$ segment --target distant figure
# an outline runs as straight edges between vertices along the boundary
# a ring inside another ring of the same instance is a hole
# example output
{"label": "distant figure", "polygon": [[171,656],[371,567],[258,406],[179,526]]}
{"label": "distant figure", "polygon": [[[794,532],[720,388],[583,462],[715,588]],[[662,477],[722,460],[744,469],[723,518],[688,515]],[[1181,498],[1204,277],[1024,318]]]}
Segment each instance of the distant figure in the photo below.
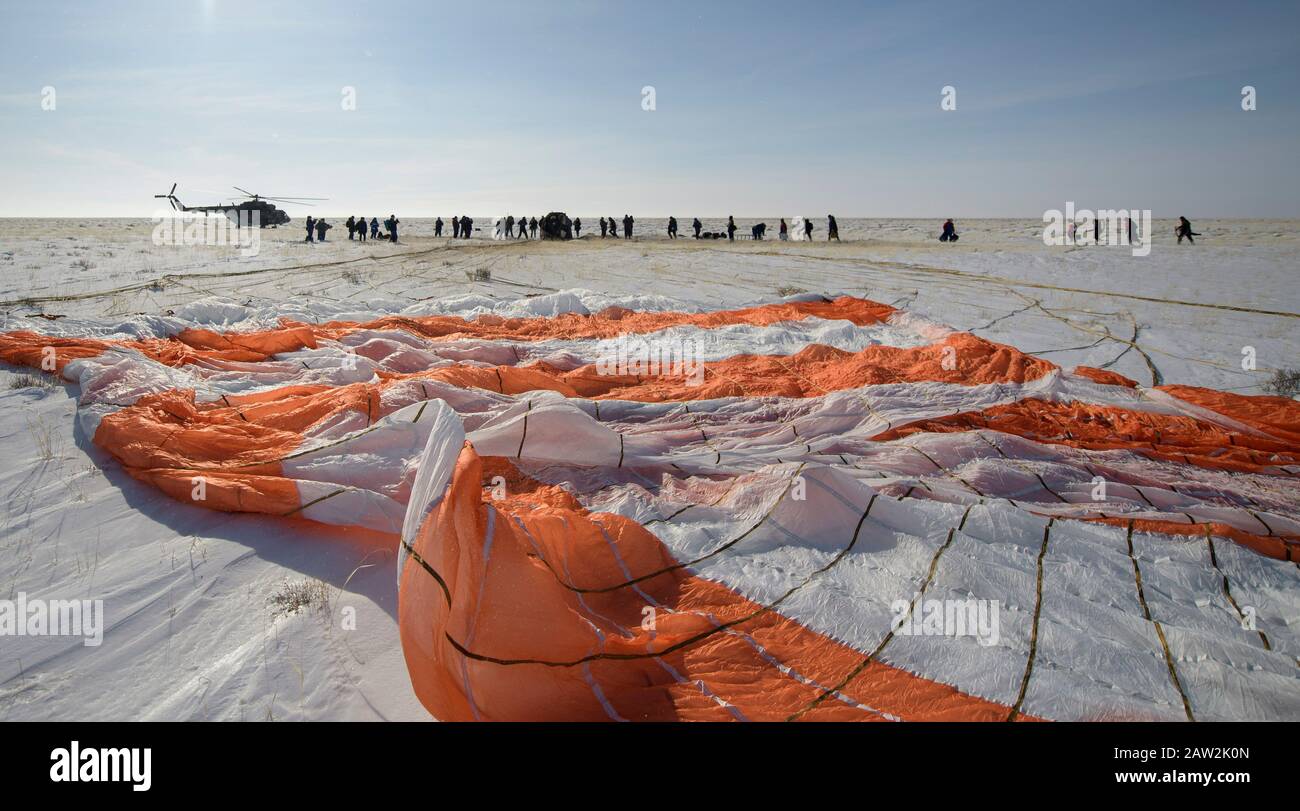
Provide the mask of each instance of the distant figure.
{"label": "distant figure", "polygon": [[370,227],[371,233],[370,235],[372,240],[378,238],[379,226],[379,222],[376,218],[372,218],[370,223]]}
{"label": "distant figure", "polygon": [[734,234],[737,229],[733,216],[729,216],[727,226],[726,225],[729,242],[730,241],[734,242]]}
{"label": "distant figure", "polygon": [[528,239],[527,226],[527,218],[521,216],[517,221],[519,226],[517,239],[518,238]]}
{"label": "distant figure", "polygon": [[631,239],[633,234],[634,218],[629,214],[624,217],[623,223],[624,227],[624,239]]}
{"label": "distant figure", "polygon": [[603,216],[602,216],[599,221],[600,230],[602,239],[606,238],[607,234],[608,226],[607,222]]}
{"label": "distant figure", "polygon": [[761,223],[754,225],[751,229],[751,238],[754,240],[761,240],[764,238],[766,227],[766,223]]}
{"label": "distant figure", "polygon": [[580,234],[582,225],[580,217],[573,220],[573,228],[574,236],[580,238]]}
{"label": "distant figure", "polygon": [[535,216],[530,219],[529,226],[532,238],[536,240],[537,236],[538,222]]}
{"label": "distant figure", "polygon": [[812,233],[814,229],[813,222],[809,219],[805,219],[805,236],[807,240],[811,241]]}
{"label": "distant figure", "polygon": [[473,222],[472,218],[463,215],[461,218],[461,237],[467,239],[471,239],[473,235]]}
{"label": "distant figure", "polygon": [[828,214],[828,242],[833,239],[836,241],[840,241],[837,222],[834,216]]}
{"label": "distant figure", "polygon": [[391,240],[394,244],[398,242],[398,225],[400,221],[394,213],[391,217],[391,229],[390,227]]}
{"label": "distant figure", "polygon": [[670,239],[674,239],[677,237],[678,227],[678,223],[674,216],[669,216],[667,230]]}
{"label": "distant figure", "polygon": [[1193,231],[1191,223],[1184,217],[1180,216],[1178,225],[1176,228],[1177,241],[1180,245],[1185,237],[1191,245],[1195,243],[1193,237],[1202,235]]}
{"label": "distant figure", "polygon": [[700,239],[701,233],[702,225],[701,221],[697,218],[693,218],[693,222],[692,225],[695,239]]}
{"label": "distant figure", "polygon": [[322,242],[326,241],[326,231],[333,227],[322,218],[317,220],[315,224],[317,235],[317,241]]}
{"label": "distant figure", "polygon": [[507,238],[514,238],[514,227],[515,219],[513,215],[507,215],[505,222],[505,233]]}
{"label": "distant figure", "polygon": [[787,241],[789,237],[787,224],[783,218],[780,220],[779,231],[779,240],[783,241]]}
{"label": "distant figure", "polygon": [[435,222],[435,237],[441,237],[444,224],[440,217],[438,217]]}
{"label": "distant figure", "polygon": [[309,214],[306,220],[306,242],[314,242],[314,232],[316,220]]}
{"label": "distant figure", "polygon": [[955,226],[952,219],[948,218],[942,227],[942,232],[939,238],[940,242],[954,242],[958,240],[958,236],[955,231]]}
{"label": "distant figure", "polygon": [[363,242],[366,241],[367,233],[367,227],[365,218],[362,216],[357,219],[356,226],[358,234],[358,239]]}
{"label": "distant figure", "polygon": [[349,216],[345,223],[348,230],[350,242],[355,239],[356,223],[354,216]]}
{"label": "distant figure", "polygon": [[618,230],[615,219],[612,216],[608,218],[609,231],[611,237],[617,239],[619,235]]}

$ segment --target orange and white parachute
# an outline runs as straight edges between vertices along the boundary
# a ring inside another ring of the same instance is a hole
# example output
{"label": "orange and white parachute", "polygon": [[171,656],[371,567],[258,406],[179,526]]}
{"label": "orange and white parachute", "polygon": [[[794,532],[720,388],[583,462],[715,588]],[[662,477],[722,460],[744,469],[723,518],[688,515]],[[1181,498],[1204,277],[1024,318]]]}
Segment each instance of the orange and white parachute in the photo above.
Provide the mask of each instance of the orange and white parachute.
{"label": "orange and white parachute", "polygon": [[413,687],[431,714],[446,720],[884,720],[1300,719],[1297,543],[1300,539],[1300,402],[1178,386],[1146,388],[1104,369],[1069,369],[866,299],[805,296],[737,310],[688,311],[570,291],[511,304],[464,297],[388,315],[282,311],[270,317],[211,302],[126,328],[64,321],[0,335],[0,361],[52,368],[80,386],[79,415],[88,434],[134,477],[197,506],[334,525],[398,548],[399,627]]}

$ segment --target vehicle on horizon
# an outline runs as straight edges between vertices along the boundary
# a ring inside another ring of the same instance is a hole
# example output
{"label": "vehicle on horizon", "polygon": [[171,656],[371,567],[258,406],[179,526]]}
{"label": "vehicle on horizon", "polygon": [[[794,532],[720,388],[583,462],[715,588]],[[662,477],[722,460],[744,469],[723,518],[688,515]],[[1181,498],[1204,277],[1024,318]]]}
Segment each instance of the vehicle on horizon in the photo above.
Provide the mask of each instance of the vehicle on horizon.
{"label": "vehicle on horizon", "polygon": [[[314,201],[323,201],[329,198],[270,196],[265,196],[247,191],[239,187],[232,187],[245,196],[240,201],[223,204],[196,206],[185,206],[175,194],[178,183],[173,183],[171,190],[167,194],[154,195],[155,199],[167,199],[174,210],[185,212],[198,212],[206,214],[218,213],[226,216],[237,224],[242,220],[246,222],[250,221],[252,212],[257,212],[260,227],[274,227],[288,223],[292,220],[285,211],[279,208],[274,204],[312,206]],[[246,216],[241,212],[251,212]]]}

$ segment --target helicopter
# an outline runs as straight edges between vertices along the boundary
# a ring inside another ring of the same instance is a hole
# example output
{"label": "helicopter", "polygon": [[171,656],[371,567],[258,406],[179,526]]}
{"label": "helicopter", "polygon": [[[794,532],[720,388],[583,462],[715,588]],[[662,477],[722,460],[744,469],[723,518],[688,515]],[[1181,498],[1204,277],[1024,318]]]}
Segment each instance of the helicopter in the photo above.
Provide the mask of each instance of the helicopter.
{"label": "helicopter", "polygon": [[312,206],[311,201],[323,201],[329,198],[265,196],[248,191],[236,186],[232,187],[244,196],[241,202],[227,205],[189,206],[184,205],[175,194],[178,183],[173,183],[171,190],[167,194],[154,195],[155,199],[167,199],[174,210],[185,212],[218,213],[223,214],[238,224],[241,217],[251,217],[253,212],[258,212],[260,228],[290,223],[291,219],[285,211],[276,207],[275,203],[293,205]]}

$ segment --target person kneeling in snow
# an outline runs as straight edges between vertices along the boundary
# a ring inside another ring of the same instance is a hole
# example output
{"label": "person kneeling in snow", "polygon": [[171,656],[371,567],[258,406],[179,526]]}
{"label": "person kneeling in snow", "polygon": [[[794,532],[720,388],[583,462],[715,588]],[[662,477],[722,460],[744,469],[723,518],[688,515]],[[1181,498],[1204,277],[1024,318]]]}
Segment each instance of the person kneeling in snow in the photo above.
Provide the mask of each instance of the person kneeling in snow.
{"label": "person kneeling in snow", "polygon": [[954,242],[958,240],[958,236],[955,231],[954,221],[950,218],[943,224],[942,233],[939,239],[942,242]]}

